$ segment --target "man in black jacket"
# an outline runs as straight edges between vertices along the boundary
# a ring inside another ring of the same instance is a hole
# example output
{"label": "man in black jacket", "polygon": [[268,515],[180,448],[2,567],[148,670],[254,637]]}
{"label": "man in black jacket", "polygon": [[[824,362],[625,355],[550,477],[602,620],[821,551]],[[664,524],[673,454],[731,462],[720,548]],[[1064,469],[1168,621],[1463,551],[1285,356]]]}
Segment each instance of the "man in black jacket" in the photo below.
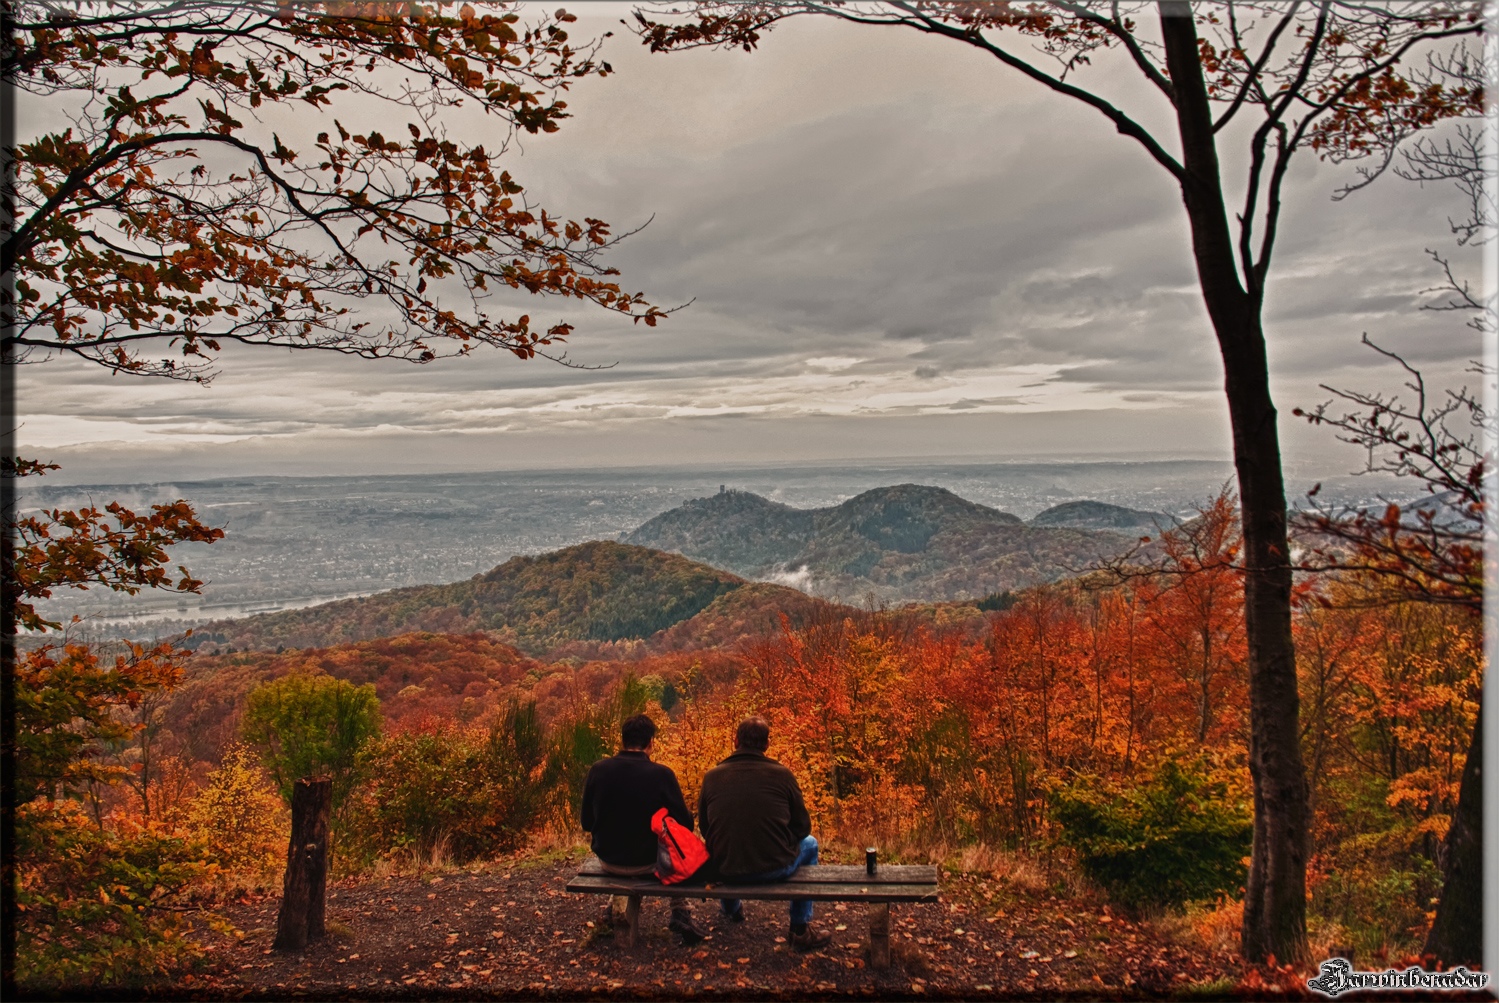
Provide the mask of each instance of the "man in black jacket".
{"label": "man in black jacket", "polygon": [[[592,765],[584,783],[581,816],[583,829],[591,833],[591,847],[607,872],[624,876],[652,875],[657,855],[657,838],[650,828],[653,815],[664,806],[672,818],[691,831],[694,819],[686,807],[677,778],[671,768],[651,762],[650,753],[657,728],[649,717],[641,713],[622,723],[622,752]],[[697,944],[705,935],[693,924],[689,907],[679,899],[674,901],[669,929],[681,935],[683,945]],[[612,925],[613,903],[606,910],[607,922]]]}
{"label": "man in black jacket", "polygon": [[[769,724],[763,717],[753,716],[738,724],[735,753],[704,775],[699,804],[702,833],[719,876],[726,883],[758,883],[784,880],[802,866],[818,863],[818,842],[811,834],[811,822],[799,787],[790,769],[764,755],[769,743]],[[832,935],[811,928],[812,902],[808,899],[790,901],[791,944],[804,952],[828,945]],[[743,921],[742,904],[737,900],[722,900],[723,910],[731,921]]]}

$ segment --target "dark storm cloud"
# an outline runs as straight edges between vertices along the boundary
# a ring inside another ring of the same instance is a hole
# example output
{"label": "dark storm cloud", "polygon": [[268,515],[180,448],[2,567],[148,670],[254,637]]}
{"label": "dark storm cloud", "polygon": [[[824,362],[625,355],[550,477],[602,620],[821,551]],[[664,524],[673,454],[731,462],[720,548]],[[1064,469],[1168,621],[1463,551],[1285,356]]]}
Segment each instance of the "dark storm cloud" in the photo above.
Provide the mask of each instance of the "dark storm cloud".
{"label": "dark storm cloud", "polygon": [[[641,270],[662,275],[664,288],[690,291],[698,300],[682,320],[692,325],[695,313],[758,317],[769,331],[798,331],[822,347],[872,336],[934,345],[993,337],[1015,324],[1015,314],[997,309],[998,301],[1016,289],[1030,289],[1033,300],[1055,299],[1037,286],[1048,269],[1089,255],[1101,231],[1140,227],[1171,216],[1171,197],[1140,198],[1136,186],[1096,184],[1096,170],[1127,179],[1128,171],[1112,171],[1109,157],[1065,157],[1061,170],[1015,156],[1013,147],[1050,141],[1021,113],[1010,123],[990,109],[971,129],[954,130],[951,122],[934,122],[923,105],[898,103],[778,130],[722,153],[698,172],[667,172],[688,177],[653,223],[622,255]],[[974,158],[979,177],[933,177],[930,165],[976,146],[987,154]],[[625,186],[633,191],[646,183],[644,172]],[[1133,151],[1115,148],[1116,159],[1132,160]]]}

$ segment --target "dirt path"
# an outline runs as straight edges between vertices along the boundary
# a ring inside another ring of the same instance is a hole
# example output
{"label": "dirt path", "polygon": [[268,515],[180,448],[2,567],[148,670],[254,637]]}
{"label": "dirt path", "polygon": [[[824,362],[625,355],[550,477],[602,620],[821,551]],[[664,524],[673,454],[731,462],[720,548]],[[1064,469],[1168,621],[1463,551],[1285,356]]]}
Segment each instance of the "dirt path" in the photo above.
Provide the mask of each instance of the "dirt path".
{"label": "dirt path", "polygon": [[940,903],[893,906],[894,966],[880,973],[867,966],[867,927],[862,907],[819,905],[815,922],[834,933],[833,946],[804,956],[789,948],[784,904],[746,901],[747,923],[727,924],[712,903],[695,903],[695,916],[711,938],[694,948],[682,948],[667,930],[667,901],[647,898],[643,912],[643,944],[633,955],[595,926],[604,898],[569,894],[562,889],[582,858],[575,854],[562,859],[520,860],[442,874],[339,882],[329,890],[329,938],[300,955],[271,953],[278,898],[241,899],[223,911],[243,936],[216,938],[207,970],[177,985],[174,993],[201,998],[482,998],[879,997],[1158,997],[1225,992],[1240,971],[1231,958],[1194,956],[1144,926],[1110,914],[1097,901],[1065,900],[979,875],[943,875]]}

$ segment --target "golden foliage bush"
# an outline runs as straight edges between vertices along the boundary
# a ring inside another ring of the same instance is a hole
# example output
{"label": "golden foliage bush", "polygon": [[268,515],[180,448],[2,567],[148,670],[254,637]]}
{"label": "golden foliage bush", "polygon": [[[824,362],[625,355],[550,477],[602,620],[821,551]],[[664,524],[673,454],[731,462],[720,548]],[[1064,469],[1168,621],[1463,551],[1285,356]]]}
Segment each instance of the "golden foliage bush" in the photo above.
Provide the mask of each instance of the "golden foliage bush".
{"label": "golden foliage bush", "polygon": [[290,827],[289,811],[250,749],[236,742],[227,752],[220,766],[209,773],[205,787],[188,803],[185,814],[189,830],[206,844],[210,858],[226,874],[241,879],[264,879],[278,872],[284,862]]}

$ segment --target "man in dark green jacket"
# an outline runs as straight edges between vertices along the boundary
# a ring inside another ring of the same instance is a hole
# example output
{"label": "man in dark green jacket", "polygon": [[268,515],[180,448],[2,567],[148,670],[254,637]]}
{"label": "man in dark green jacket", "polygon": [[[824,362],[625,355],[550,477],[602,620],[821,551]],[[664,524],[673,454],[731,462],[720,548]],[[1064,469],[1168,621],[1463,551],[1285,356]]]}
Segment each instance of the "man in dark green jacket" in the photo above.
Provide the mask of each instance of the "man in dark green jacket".
{"label": "man in dark green jacket", "polygon": [[[818,842],[811,834],[811,822],[799,787],[790,769],[764,755],[769,743],[769,723],[757,715],[738,724],[735,753],[704,775],[699,802],[699,825],[719,878],[728,883],[758,883],[785,880],[801,866],[818,863]],[[811,928],[812,902],[808,899],[790,901],[791,944],[804,951],[827,946],[832,935]],[[722,900],[723,911],[732,922],[744,920],[740,900]]]}

